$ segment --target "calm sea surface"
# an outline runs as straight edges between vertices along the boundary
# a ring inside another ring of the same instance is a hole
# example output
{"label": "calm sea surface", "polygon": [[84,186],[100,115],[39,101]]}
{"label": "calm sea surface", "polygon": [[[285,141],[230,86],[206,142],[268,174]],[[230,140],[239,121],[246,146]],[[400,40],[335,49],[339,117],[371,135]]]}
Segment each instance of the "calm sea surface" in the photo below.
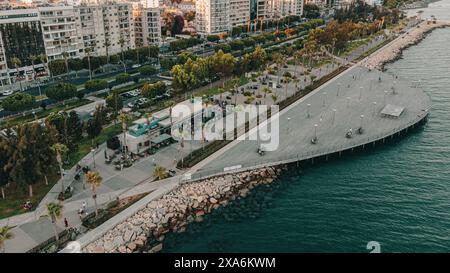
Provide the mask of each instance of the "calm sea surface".
{"label": "calm sea surface", "polygon": [[[191,224],[186,233],[169,236],[165,244],[165,252],[368,252],[365,247],[370,240],[380,242],[382,252],[450,252],[450,28],[436,30],[418,45],[406,50],[403,58],[387,67],[387,73],[393,73],[413,81],[420,80],[426,93],[431,97],[433,105],[429,121],[425,126],[395,143],[369,151],[309,167],[296,174],[292,172],[287,173],[275,185],[258,187],[247,199],[239,200],[207,217],[206,222]],[[424,15],[434,15],[441,19],[450,20],[450,0],[433,3]]]}

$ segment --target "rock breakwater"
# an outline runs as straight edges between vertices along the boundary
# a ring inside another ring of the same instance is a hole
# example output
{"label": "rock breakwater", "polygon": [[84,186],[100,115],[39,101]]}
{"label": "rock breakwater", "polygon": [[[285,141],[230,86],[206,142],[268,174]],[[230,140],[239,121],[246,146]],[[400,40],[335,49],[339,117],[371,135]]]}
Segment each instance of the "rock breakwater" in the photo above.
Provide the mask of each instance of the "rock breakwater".
{"label": "rock breakwater", "polygon": [[202,222],[205,215],[239,197],[246,197],[253,188],[259,185],[272,183],[281,173],[281,168],[273,167],[267,167],[260,169],[210,178],[200,181],[185,183],[169,193],[149,203],[142,209],[129,218],[119,224],[99,238],[86,246],[82,251],[92,253],[117,252],[121,253],[148,252],[152,253],[161,251],[166,234],[170,232],[184,232],[187,225],[193,222]]}

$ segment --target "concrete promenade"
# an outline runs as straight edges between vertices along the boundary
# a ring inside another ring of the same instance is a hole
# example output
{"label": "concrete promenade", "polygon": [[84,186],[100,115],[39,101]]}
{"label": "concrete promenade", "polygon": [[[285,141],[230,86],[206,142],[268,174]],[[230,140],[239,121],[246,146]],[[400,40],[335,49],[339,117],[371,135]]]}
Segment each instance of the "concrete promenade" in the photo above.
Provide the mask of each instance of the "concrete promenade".
{"label": "concrete promenade", "polygon": [[[231,167],[236,170],[299,161],[349,149],[370,143],[390,136],[416,123],[426,116],[430,107],[430,100],[420,89],[412,87],[410,83],[397,79],[393,76],[377,71],[370,71],[364,67],[355,66],[282,111],[279,116],[279,147],[274,151],[268,151],[262,156],[257,153],[259,142],[255,140],[237,140],[229,145],[198,166],[193,171],[192,177],[201,177],[225,171]],[[405,107],[399,118],[384,117],[380,112],[388,104]],[[352,138],[346,138],[346,133],[352,128],[353,134]],[[361,135],[355,131],[360,127],[364,129]],[[317,143],[312,145],[311,140],[316,135]],[[249,135],[256,134],[256,130],[251,130]],[[310,115],[308,118],[308,107]],[[268,126],[264,123],[262,127]]]}

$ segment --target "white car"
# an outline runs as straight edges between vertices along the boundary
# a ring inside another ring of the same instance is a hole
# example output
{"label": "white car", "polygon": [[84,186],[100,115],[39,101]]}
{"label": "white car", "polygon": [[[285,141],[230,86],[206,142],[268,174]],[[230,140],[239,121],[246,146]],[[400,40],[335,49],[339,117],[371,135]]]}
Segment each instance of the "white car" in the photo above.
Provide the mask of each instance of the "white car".
{"label": "white car", "polygon": [[139,64],[135,64],[131,66],[133,67],[131,68],[138,68],[142,66]]}
{"label": "white car", "polygon": [[12,90],[6,90],[1,93],[3,96],[8,96],[13,94],[15,92]]}

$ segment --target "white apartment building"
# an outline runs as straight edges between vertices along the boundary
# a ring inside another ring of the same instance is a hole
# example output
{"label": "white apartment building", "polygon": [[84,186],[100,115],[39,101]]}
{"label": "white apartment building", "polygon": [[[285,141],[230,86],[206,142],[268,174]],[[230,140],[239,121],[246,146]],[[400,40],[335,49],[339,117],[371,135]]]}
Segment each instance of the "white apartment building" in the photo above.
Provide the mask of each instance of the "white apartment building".
{"label": "white apartment building", "polygon": [[77,15],[77,24],[78,34],[80,41],[82,41],[84,50],[83,55],[86,55],[86,49],[89,49],[92,56],[102,56],[106,55],[105,36],[103,17],[103,10],[101,6],[96,5],[92,5],[86,6],[87,5],[83,5],[75,7],[75,11]]}
{"label": "white apartment building", "polygon": [[204,35],[217,34],[230,31],[231,27],[230,18],[231,9],[230,11],[230,4],[231,0],[196,0],[196,29],[199,34]]}
{"label": "white apartment building", "polygon": [[230,0],[230,20],[231,28],[237,26],[245,25],[249,23],[250,17],[250,0]]}
{"label": "white apartment building", "polygon": [[115,3],[102,5],[101,4],[103,17],[105,37],[105,50],[109,55],[117,53],[121,51],[121,49],[126,50],[135,48],[135,43],[134,26],[132,5],[129,3]]}
{"label": "white apartment building", "polygon": [[50,61],[57,59],[62,59],[64,52],[68,53],[69,57],[72,58],[80,57],[83,53],[83,43],[78,39],[76,21],[77,23],[77,17],[74,8],[70,6],[52,6],[50,7],[42,7],[38,9],[42,30],[45,48],[48,59]]}
{"label": "white apartment building", "polygon": [[256,9],[257,7],[256,16],[258,19],[267,20],[286,17],[287,16],[294,15],[301,16],[303,13],[303,0],[257,0]]}
{"label": "white apartment building", "polygon": [[136,47],[147,46],[153,44],[160,45],[161,41],[161,31],[160,14],[160,10],[159,6],[145,7],[138,5],[133,10],[133,14],[135,30],[135,39]]}

